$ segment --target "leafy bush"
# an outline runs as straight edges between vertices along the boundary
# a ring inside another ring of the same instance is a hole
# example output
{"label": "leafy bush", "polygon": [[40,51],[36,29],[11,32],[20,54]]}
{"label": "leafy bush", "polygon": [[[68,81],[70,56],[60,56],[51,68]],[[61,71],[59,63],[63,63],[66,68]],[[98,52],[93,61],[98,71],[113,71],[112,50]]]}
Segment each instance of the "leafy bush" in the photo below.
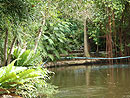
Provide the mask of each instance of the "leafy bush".
{"label": "leafy bush", "polygon": [[0,68],[0,89],[2,90],[0,90],[2,94],[5,93],[12,93],[16,92],[14,93],[21,95],[25,98],[36,98],[37,96],[41,96],[46,95],[47,97],[48,93],[46,92],[41,92],[43,93],[38,92],[41,90],[43,91],[47,90],[51,90],[51,94],[54,93],[55,93],[55,92],[54,88],[56,87],[51,87],[51,89],[47,89],[49,88],[49,84],[47,84],[46,80],[50,79],[49,78],[48,74],[50,73],[47,69],[43,69],[39,67],[35,68],[19,67],[15,67],[14,64],[16,61],[15,59],[12,63],[5,67]]}
{"label": "leafy bush", "polygon": [[21,60],[17,60],[15,64],[15,66],[26,66],[26,67],[36,64],[42,60],[41,55],[40,57],[40,52],[35,53],[33,50],[31,50],[27,49],[29,50],[17,49],[18,48],[14,49],[14,51],[12,55],[14,61],[14,59],[19,59]]}
{"label": "leafy bush", "polygon": [[44,84],[43,80],[35,79],[34,79],[30,81],[24,85],[19,86],[16,91],[17,96],[18,95],[21,95],[25,98],[38,98],[36,97],[40,98],[38,97],[43,98],[46,97],[44,98],[48,97],[50,98],[50,96],[52,96],[58,92],[58,90],[56,90],[57,87],[53,85],[46,83]]}

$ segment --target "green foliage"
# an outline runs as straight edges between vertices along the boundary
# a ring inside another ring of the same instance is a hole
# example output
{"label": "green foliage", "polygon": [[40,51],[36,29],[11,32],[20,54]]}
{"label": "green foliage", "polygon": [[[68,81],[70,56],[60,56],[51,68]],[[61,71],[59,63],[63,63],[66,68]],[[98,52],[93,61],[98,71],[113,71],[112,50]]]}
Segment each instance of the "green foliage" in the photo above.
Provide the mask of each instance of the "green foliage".
{"label": "green foliage", "polygon": [[30,81],[24,85],[18,87],[16,91],[16,94],[21,95],[25,98],[36,98],[36,97],[40,98],[38,97],[42,98],[46,97],[44,98],[48,97],[47,98],[49,97],[50,98],[50,96],[54,96],[52,95],[55,94],[59,91],[55,89],[57,89],[57,87],[56,86],[48,84],[49,83],[44,83],[43,80],[35,79],[36,80],[32,80]]}
{"label": "green foliage", "polygon": [[14,64],[16,60],[14,61],[6,67],[4,67],[0,68],[0,87],[4,89],[9,89],[15,87],[20,84],[22,84],[31,79],[31,78],[35,78],[39,76],[39,75],[35,69],[28,69],[24,67],[14,67]]}
{"label": "green foliage", "polygon": [[[79,40],[81,36],[79,35],[83,32],[80,30],[76,28],[79,28],[77,24],[78,24],[79,21],[78,20],[70,21],[73,20],[71,17],[68,19],[63,19],[66,14],[67,16],[67,13],[66,12],[62,13],[60,9],[63,5],[61,5],[65,3],[62,1],[57,2],[56,0],[51,1],[31,0],[17,0],[19,1],[11,0],[12,1],[6,0],[7,1],[2,0],[1,3],[1,7],[0,11],[1,11],[0,23],[1,21],[0,26],[2,33],[3,33],[8,29],[10,35],[9,38],[9,47],[7,48],[10,48],[11,43],[13,36],[17,35],[17,41],[21,48],[22,47],[23,47],[26,42],[29,50],[35,47],[35,42],[37,35],[38,30],[39,32],[39,28],[41,28],[42,34],[42,35],[39,46],[40,55],[42,55],[44,59],[45,58],[50,58],[51,60],[55,60],[57,57],[58,59],[60,58],[60,54],[67,54],[68,51],[72,49],[75,49],[75,47],[79,48],[82,41],[79,41]],[[45,20],[45,25],[41,24],[43,23],[43,20]],[[23,62],[25,61],[21,61],[21,65]],[[3,40],[5,35],[4,35],[2,40]],[[66,5],[65,5],[66,7],[68,6]]]}
{"label": "green foliage", "polygon": [[[17,42],[22,48],[25,42],[27,42],[27,48],[32,50],[35,46],[35,41],[38,34],[39,29],[41,28],[42,33],[42,37],[41,37],[38,49],[39,49],[40,53],[39,55],[42,55],[43,58],[49,58],[52,60],[58,59],[60,58],[60,54],[67,54],[69,50],[79,49],[79,47],[83,45],[83,20],[86,18],[88,21],[87,27],[88,27],[89,38],[97,45],[101,45],[102,43],[106,43],[101,40],[100,41],[100,36],[104,36],[108,33],[110,33],[106,29],[106,25],[108,24],[109,16],[112,16],[112,12],[114,13],[115,17],[115,23],[117,31],[118,33],[119,31],[120,25],[123,29],[123,32],[127,32],[128,35],[129,33],[128,29],[129,25],[129,0],[82,0],[78,1],[72,0],[49,0],[51,1],[43,0],[1,0],[0,3],[0,33],[1,41],[0,39],[1,52],[0,50],[1,59],[3,59],[3,49],[4,41],[3,41],[5,37],[4,33],[7,29],[9,32],[9,44],[8,48],[10,48],[11,42],[13,37],[17,35]],[[21,55],[21,52],[19,57],[15,55],[16,57],[13,58],[21,58],[21,60],[17,61],[17,64],[25,65],[29,66],[30,64],[34,64],[35,59],[36,58],[28,55],[34,54],[33,51],[28,50]],[[125,17],[124,23],[120,24],[122,17]],[[43,20],[45,20],[45,24],[43,26]],[[114,32],[114,28],[112,26],[112,32]],[[124,7],[127,5],[127,8]],[[127,44],[129,44],[128,41]]]}
{"label": "green foliage", "polygon": [[[38,30],[42,25],[43,13],[44,15],[43,11],[44,1],[38,0],[0,0],[0,36],[2,41],[0,41],[0,45],[3,46],[5,37],[5,31],[8,30],[9,35],[8,40],[9,40],[8,44],[8,48],[10,48],[12,40],[14,37],[15,36],[17,37],[17,41],[22,48],[25,42],[33,42],[35,40],[34,36],[35,38],[37,35],[37,33],[36,33]],[[3,47],[1,47],[0,54],[1,56],[2,54],[1,58],[3,61]],[[34,47],[33,43],[31,44],[31,48],[35,48]],[[31,38],[31,41],[30,40]]]}
{"label": "green foliage", "polygon": [[[0,92],[1,93],[14,93],[14,92],[18,94],[23,96],[25,98],[35,98],[39,96],[47,95],[53,94],[57,91],[53,89],[56,87],[52,86],[49,86],[51,85],[47,84],[46,80],[50,79],[49,78],[49,74],[53,74],[52,73],[45,69],[43,69],[39,67],[35,68],[19,67],[15,67],[14,64],[16,61],[15,59],[13,62],[6,67],[4,67],[0,68],[0,89],[2,89],[6,91],[4,92]],[[45,91],[46,89],[46,92],[42,92],[42,94],[40,90]],[[51,89],[51,93],[49,94],[49,92]],[[11,90],[12,89],[14,90]]]}
{"label": "green foliage", "polygon": [[[34,24],[36,17],[34,13],[36,10],[37,9],[32,7],[32,6],[34,3],[34,1],[32,0],[16,0],[18,1],[14,0],[1,0],[0,3],[0,28],[3,30],[1,31],[5,31],[7,29],[14,34],[19,34],[16,36],[20,36],[19,33],[22,33],[31,30],[31,29],[28,28],[32,25],[33,22]],[[37,2],[37,5],[39,2],[41,1]],[[36,5],[36,2],[35,3]]]}
{"label": "green foliage", "polygon": [[[54,22],[50,22],[50,21],[49,19],[46,23],[46,28],[44,32],[45,32],[42,36],[41,40],[43,41],[41,43],[39,49],[40,50],[42,55],[44,56],[42,57],[47,57],[51,59],[52,60],[58,59],[60,58],[60,54],[67,54],[69,50],[75,49],[79,49],[81,43],[84,43],[82,42],[84,41],[80,40],[82,31],[79,31],[78,33],[79,28],[77,24],[78,24],[79,20],[77,23],[76,21],[78,20],[71,21],[74,19],[62,20],[61,21],[56,23]],[[80,24],[79,26],[81,26]]]}
{"label": "green foliage", "polygon": [[34,53],[34,51],[33,50],[29,50],[28,48],[28,50],[20,49],[16,48],[15,50],[14,48],[14,51],[12,55],[13,59],[18,59],[20,60],[16,61],[15,66],[27,66],[25,67],[31,66],[40,62],[42,59],[40,55],[40,52]]}

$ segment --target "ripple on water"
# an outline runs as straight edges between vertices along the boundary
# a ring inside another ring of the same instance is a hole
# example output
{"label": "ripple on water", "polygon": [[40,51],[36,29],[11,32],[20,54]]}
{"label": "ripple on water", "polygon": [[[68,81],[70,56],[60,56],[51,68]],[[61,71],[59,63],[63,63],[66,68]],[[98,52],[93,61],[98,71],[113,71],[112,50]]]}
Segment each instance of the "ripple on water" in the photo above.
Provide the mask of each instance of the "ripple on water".
{"label": "ripple on water", "polygon": [[59,86],[59,88],[60,92],[53,98],[130,98],[130,77],[129,79],[130,71],[130,64],[116,64],[118,65],[113,65],[91,66],[73,66],[55,70],[56,73],[53,79],[53,84]]}
{"label": "ripple on water", "polygon": [[77,86],[68,88],[62,88],[58,94],[57,93],[56,98],[85,98],[89,97],[93,98],[91,97],[97,98],[95,97],[99,98],[100,95],[102,98],[104,98],[104,95],[101,93],[99,92],[102,92],[108,88],[103,87],[93,86],[91,86],[89,87],[85,85],[81,86]]}

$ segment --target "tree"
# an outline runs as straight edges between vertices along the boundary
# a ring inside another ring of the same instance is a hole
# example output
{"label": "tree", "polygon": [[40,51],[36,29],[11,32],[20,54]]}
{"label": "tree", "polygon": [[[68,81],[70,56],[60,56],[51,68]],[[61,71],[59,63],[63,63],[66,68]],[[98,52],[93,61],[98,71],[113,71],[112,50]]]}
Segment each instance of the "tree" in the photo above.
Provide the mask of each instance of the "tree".
{"label": "tree", "polygon": [[[30,39],[29,37],[32,32],[36,31],[36,28],[39,28],[41,24],[37,22],[41,21],[41,16],[42,16],[40,12],[42,10],[42,6],[40,6],[44,3],[41,1],[32,1],[24,0],[26,1],[20,0],[17,1],[13,0],[3,0],[1,1],[0,2],[0,13],[0,26],[1,32],[5,32],[4,36],[3,36],[5,40],[4,45],[4,56],[0,59],[3,60],[3,65],[10,63],[10,58],[13,48],[14,45],[16,40],[20,42],[21,39],[22,43],[24,39],[24,41]],[[10,50],[9,54],[6,53],[9,48]],[[22,36],[24,37],[22,38],[21,38]],[[26,35],[24,36],[22,35]],[[6,56],[8,55],[8,57]],[[35,6],[37,7],[34,7]]]}
{"label": "tree", "polygon": [[[94,13],[91,22],[94,25],[88,25],[88,29],[91,35],[90,34],[90,38],[97,39],[96,33],[97,34],[99,34],[99,38],[103,37],[101,36],[106,36],[106,47],[107,57],[110,57],[117,56],[117,51],[118,49],[120,50],[120,54],[118,54],[118,55],[123,56],[124,48],[128,44],[123,43],[124,38],[123,34],[125,34],[126,35],[124,27],[126,27],[124,17],[126,18],[124,12],[126,8],[125,6],[127,5],[127,12],[128,14],[129,4],[127,0],[126,0],[122,2],[121,0],[115,1],[117,0],[102,1],[104,0],[97,0],[95,1],[91,1],[92,5],[93,4],[92,8]],[[97,40],[94,41],[97,42]],[[96,7],[96,11],[95,9]],[[95,27],[96,25],[96,29]],[[118,33],[119,32],[121,33]],[[128,33],[127,34],[128,36]],[[121,43],[118,43],[119,42]]]}
{"label": "tree", "polygon": [[86,24],[87,26],[87,21],[88,20],[84,19],[84,54],[86,57],[90,57],[88,47],[88,35],[87,37],[88,33],[87,35],[87,29]]}

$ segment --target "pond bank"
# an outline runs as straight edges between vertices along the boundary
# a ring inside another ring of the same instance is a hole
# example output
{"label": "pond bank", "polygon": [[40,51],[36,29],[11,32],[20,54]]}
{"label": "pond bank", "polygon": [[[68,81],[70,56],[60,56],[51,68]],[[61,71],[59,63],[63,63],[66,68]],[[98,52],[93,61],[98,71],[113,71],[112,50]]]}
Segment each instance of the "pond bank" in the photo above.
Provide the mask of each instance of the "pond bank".
{"label": "pond bank", "polygon": [[119,59],[112,58],[114,59],[110,58],[96,58],[92,59],[94,58],[87,59],[86,60],[84,56],[84,59],[82,59],[79,57],[81,59],[73,59],[75,58],[71,59],[70,58],[68,59],[63,59],[58,61],[52,62],[47,62],[44,67],[47,68],[58,67],[67,66],[82,65],[86,65],[101,64],[112,64],[117,63],[115,64],[119,63],[123,63],[130,62],[130,61],[129,57],[128,59],[124,59],[124,56],[123,58],[121,57],[116,57]]}
{"label": "pond bank", "polygon": [[97,64],[106,63],[106,61],[104,60],[94,60],[82,59],[78,60],[80,59],[73,59],[71,60],[61,60],[54,62],[49,62],[45,64],[46,69],[47,68],[58,67],[67,66],[80,65],[84,65]]}

